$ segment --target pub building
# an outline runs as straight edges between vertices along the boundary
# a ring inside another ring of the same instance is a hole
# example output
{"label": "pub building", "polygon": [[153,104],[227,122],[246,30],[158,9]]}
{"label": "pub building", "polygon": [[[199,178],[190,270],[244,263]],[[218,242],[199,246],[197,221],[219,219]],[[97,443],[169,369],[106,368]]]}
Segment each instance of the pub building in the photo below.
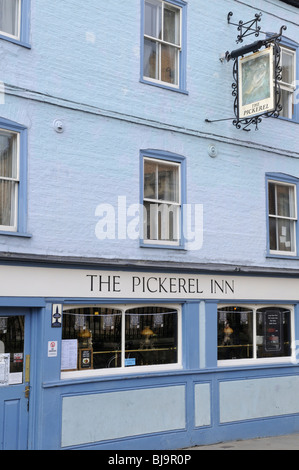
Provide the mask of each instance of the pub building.
{"label": "pub building", "polygon": [[[141,270],[133,263],[96,260],[88,265],[69,260],[68,264],[49,259],[33,263],[23,259],[5,260],[2,256],[0,275],[1,288],[7,295],[1,298],[1,393],[5,395],[3,420],[6,439],[19,440],[19,445],[26,447],[26,439],[31,439],[32,447],[38,449],[177,449],[192,445],[271,434],[274,427],[278,426],[281,432],[291,432],[297,429],[298,402],[297,398],[298,377],[296,331],[298,327],[298,274],[279,270],[275,273],[257,269],[217,266],[175,266],[170,263],[145,263]],[[12,433],[12,420],[19,423],[19,434]],[[27,435],[22,433],[27,419]]]}
{"label": "pub building", "polygon": [[81,8],[69,8],[68,2],[39,2],[35,0],[0,0],[0,53],[3,60],[0,83],[0,450],[94,450],[125,451],[144,450],[167,451],[220,442],[299,432],[299,229],[298,212],[299,178],[298,127],[299,122],[298,85],[299,67],[298,2],[277,0],[243,1],[158,0],[102,1],[90,0]]}

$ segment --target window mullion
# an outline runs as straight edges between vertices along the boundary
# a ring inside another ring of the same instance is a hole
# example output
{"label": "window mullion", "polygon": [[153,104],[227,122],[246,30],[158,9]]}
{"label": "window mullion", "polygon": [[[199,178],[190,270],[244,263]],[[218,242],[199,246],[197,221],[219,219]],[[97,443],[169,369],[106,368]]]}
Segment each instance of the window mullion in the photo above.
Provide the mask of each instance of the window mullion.
{"label": "window mullion", "polygon": [[125,310],[122,310],[122,314],[121,333],[121,367],[125,367],[125,321],[126,319],[125,314]]}
{"label": "window mullion", "polygon": [[159,81],[163,80],[162,79],[162,44],[160,41],[158,44],[159,58],[158,73]]}
{"label": "window mullion", "polygon": [[253,343],[253,359],[257,359],[257,351],[256,330],[256,319],[257,321],[256,314],[256,308],[254,308],[253,311],[253,329],[252,333]]}
{"label": "window mullion", "polygon": [[163,1],[162,4],[162,8],[161,23],[162,21],[161,28],[161,38],[163,42],[164,40],[164,9],[165,5]]}

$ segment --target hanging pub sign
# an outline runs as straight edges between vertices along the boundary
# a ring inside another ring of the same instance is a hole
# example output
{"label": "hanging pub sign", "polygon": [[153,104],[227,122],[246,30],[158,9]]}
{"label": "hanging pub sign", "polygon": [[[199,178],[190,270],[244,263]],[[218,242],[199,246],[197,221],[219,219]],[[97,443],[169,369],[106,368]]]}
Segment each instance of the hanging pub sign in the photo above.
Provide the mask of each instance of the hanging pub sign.
{"label": "hanging pub sign", "polygon": [[276,106],[274,93],[273,76],[273,45],[261,51],[243,57],[239,61],[239,66],[238,70],[239,74],[238,78],[239,88],[239,119],[253,118],[258,115],[274,111]]}
{"label": "hanging pub sign", "polygon": [[[254,125],[257,131],[258,125],[262,122],[262,118],[277,117],[282,109],[282,100],[280,82],[282,80],[281,51],[279,44],[283,33],[287,28],[284,24],[280,29],[279,33],[265,39],[260,39],[230,52],[221,55],[220,62],[234,60],[233,73],[232,94],[234,98],[234,102],[233,106],[235,117],[214,120],[206,119],[204,121],[210,123],[222,121],[232,120],[233,125],[238,129],[242,129],[246,131],[250,131],[250,126]],[[262,13],[257,13],[253,19],[246,22],[240,20],[238,24],[230,22],[234,13],[229,12],[227,16],[228,23],[237,26],[238,32],[236,43],[242,43],[244,38],[254,34],[257,38],[261,32],[261,28],[258,24],[261,20]]]}

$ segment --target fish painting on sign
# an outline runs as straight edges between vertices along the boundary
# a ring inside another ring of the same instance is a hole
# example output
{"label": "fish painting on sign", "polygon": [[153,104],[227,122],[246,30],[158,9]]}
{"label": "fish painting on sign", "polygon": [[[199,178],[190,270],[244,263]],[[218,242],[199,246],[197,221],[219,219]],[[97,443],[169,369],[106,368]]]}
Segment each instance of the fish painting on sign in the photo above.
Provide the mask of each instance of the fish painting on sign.
{"label": "fish painting on sign", "polygon": [[242,77],[242,104],[245,105],[249,104],[254,103],[263,99],[270,97],[270,93],[269,70],[270,66],[268,57],[264,55],[254,58],[250,61],[245,62],[243,66]]}
{"label": "fish painting on sign", "polygon": [[271,47],[240,59],[239,78],[239,118],[250,118],[257,115],[273,111],[275,106],[274,100],[273,83],[273,48]]}

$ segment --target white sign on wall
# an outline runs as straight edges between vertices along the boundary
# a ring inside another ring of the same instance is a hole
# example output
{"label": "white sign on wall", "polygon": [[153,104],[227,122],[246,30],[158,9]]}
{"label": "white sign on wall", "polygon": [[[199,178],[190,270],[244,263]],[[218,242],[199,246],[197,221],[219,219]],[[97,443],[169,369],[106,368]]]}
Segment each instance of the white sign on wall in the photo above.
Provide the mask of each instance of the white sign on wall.
{"label": "white sign on wall", "polygon": [[15,266],[0,266],[0,296],[19,297],[40,297],[100,299],[217,299],[261,300],[265,299],[290,301],[299,299],[299,280],[295,278],[285,278],[238,275],[188,274],[152,272],[110,271],[92,269],[88,270],[84,269],[49,268]]}

